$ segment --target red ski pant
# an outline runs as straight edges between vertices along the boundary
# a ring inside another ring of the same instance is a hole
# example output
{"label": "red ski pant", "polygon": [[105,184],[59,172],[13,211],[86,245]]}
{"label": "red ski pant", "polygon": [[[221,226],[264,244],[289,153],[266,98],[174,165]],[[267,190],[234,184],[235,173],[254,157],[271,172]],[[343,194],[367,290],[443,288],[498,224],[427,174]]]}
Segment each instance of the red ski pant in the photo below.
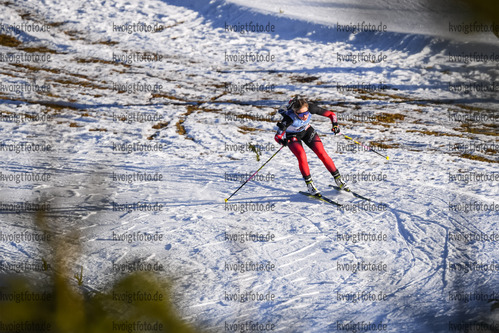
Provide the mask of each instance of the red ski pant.
{"label": "red ski pant", "polygon": [[302,144],[302,139],[308,147],[314,151],[314,152],[319,158],[323,163],[329,172],[333,173],[337,170],[334,163],[325,150],[322,141],[314,130],[311,131],[307,130],[304,136],[300,139],[297,137],[293,137],[289,138],[288,145],[289,148],[298,159],[299,168],[301,173],[304,178],[310,176],[310,172],[306,154]]}

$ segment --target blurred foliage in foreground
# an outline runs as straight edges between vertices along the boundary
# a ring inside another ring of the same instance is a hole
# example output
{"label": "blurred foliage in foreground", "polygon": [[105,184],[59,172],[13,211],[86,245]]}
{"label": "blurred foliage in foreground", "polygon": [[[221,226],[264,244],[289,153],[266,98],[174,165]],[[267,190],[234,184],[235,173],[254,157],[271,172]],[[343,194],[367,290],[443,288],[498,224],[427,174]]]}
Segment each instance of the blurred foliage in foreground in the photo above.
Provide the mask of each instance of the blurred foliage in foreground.
{"label": "blurred foliage in foreground", "polygon": [[499,24],[499,1],[495,0],[458,0],[464,3],[472,10],[473,14],[477,15],[483,19],[488,21],[495,22],[495,24]]}
{"label": "blurred foliage in foreground", "polygon": [[[49,242],[42,245],[41,253],[48,249],[50,267],[33,278],[29,273],[0,274],[0,332],[54,332],[58,333],[125,332],[166,332],[185,333],[196,332],[179,318],[171,302],[169,283],[155,274],[133,273],[115,281],[106,292],[92,292],[82,284],[84,273],[83,269],[74,267],[74,259],[79,253],[78,237],[74,235],[54,235]],[[50,231],[47,225],[47,219],[39,213],[35,218],[35,224],[46,233]]]}
{"label": "blurred foliage in foreground", "polygon": [[492,23],[495,27],[493,31],[495,35],[499,38],[499,1],[495,0],[457,0],[466,5],[470,10],[470,20],[478,19],[485,23]]}
{"label": "blurred foliage in foreground", "polygon": [[132,274],[116,282],[109,292],[84,296],[67,283],[68,276],[63,276],[56,274],[54,280],[45,288],[36,287],[29,279],[10,276],[1,278],[2,284],[0,306],[0,331],[5,332],[143,332],[175,332],[184,333],[195,332],[176,316],[169,300],[168,291],[164,285],[151,276],[143,274]]}

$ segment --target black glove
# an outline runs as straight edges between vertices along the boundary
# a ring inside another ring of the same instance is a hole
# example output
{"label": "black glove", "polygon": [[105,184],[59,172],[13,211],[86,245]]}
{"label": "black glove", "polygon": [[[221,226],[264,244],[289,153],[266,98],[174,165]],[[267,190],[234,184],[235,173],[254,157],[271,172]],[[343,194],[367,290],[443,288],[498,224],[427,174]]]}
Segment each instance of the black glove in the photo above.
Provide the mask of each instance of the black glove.
{"label": "black glove", "polygon": [[333,126],[332,131],[333,131],[335,135],[340,133],[340,129],[339,128],[338,123],[333,123]]}
{"label": "black glove", "polygon": [[281,134],[277,133],[274,138],[276,142],[284,146],[287,146],[287,140],[285,139],[283,139],[283,137],[285,133],[283,131]]}

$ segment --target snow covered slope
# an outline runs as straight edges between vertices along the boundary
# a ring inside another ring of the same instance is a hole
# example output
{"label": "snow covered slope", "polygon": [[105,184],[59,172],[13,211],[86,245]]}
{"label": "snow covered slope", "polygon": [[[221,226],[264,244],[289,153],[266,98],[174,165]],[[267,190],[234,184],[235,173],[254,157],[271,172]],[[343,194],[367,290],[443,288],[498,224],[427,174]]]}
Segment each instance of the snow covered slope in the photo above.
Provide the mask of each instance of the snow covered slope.
{"label": "snow covered slope", "polygon": [[[320,0],[311,2],[307,1],[266,1],[258,0],[249,2],[241,0],[230,0],[229,2],[260,11],[277,15],[281,14],[295,19],[309,21],[327,25],[355,26],[359,23],[362,30],[369,30],[368,26],[363,28],[362,23],[366,25],[371,24],[377,27],[380,23],[385,27],[384,31],[396,32],[412,34],[420,34],[453,38],[458,38],[449,27],[459,23],[477,20],[477,15],[473,13],[464,1],[457,1],[443,0],[433,1],[419,0],[415,1],[401,0],[395,1],[377,0],[368,2],[357,0]],[[476,34],[472,40],[477,41],[487,41],[491,43],[497,43],[496,37],[491,34]]]}
{"label": "snow covered slope", "polygon": [[[11,240],[11,236],[33,229],[33,205],[45,205],[54,233],[76,233],[82,253],[67,260],[74,266],[84,268],[84,286],[97,293],[123,273],[150,264],[164,265],[159,274],[175,278],[175,304],[184,319],[203,331],[350,332],[467,332],[486,326],[492,333],[497,325],[498,271],[498,123],[497,84],[499,53],[496,37],[490,32],[471,34],[448,31],[449,19],[455,24],[468,23],[458,7],[450,13],[443,4],[430,15],[424,2],[272,1],[136,1],[81,1],[43,0],[43,6],[33,1],[2,2],[0,53],[11,58],[0,68],[1,208],[0,271],[12,273],[12,264],[39,262],[40,242]],[[390,157],[389,161],[330,131],[330,120],[314,115],[313,122],[338,169],[349,180],[352,188],[372,199],[371,203],[331,189],[332,178],[312,151],[306,149],[312,174],[323,194],[344,204],[342,209],[299,195],[305,188],[294,156],[286,147],[228,202],[224,201],[279,148],[273,139],[278,119],[277,108],[298,93],[337,113],[342,131]],[[365,22],[387,23],[386,31],[341,32],[336,25]],[[5,28],[23,22],[49,28],[39,33]],[[263,25],[264,32],[240,31],[247,24]],[[22,268],[20,273],[43,279],[45,273]],[[434,17],[446,12],[450,17],[435,22]],[[150,25],[153,31],[144,31],[142,24]]]}

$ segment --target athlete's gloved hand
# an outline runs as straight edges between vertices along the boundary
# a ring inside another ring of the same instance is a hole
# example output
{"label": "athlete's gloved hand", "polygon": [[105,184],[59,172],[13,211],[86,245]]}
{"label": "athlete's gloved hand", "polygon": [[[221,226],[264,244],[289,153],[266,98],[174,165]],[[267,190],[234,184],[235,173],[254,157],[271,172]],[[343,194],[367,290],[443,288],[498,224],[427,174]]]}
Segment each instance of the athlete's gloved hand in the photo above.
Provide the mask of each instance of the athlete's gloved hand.
{"label": "athlete's gloved hand", "polygon": [[287,140],[283,139],[285,133],[284,131],[279,133],[276,133],[276,134],[274,138],[276,142],[284,146],[287,146]]}
{"label": "athlete's gloved hand", "polygon": [[333,131],[335,135],[340,133],[340,130],[337,122],[334,122],[333,124],[332,131]]}
{"label": "athlete's gloved hand", "polygon": [[332,131],[335,135],[340,133],[340,130],[337,122],[337,118],[336,114],[333,111],[327,110],[321,114],[326,117],[330,118],[332,125]]}

